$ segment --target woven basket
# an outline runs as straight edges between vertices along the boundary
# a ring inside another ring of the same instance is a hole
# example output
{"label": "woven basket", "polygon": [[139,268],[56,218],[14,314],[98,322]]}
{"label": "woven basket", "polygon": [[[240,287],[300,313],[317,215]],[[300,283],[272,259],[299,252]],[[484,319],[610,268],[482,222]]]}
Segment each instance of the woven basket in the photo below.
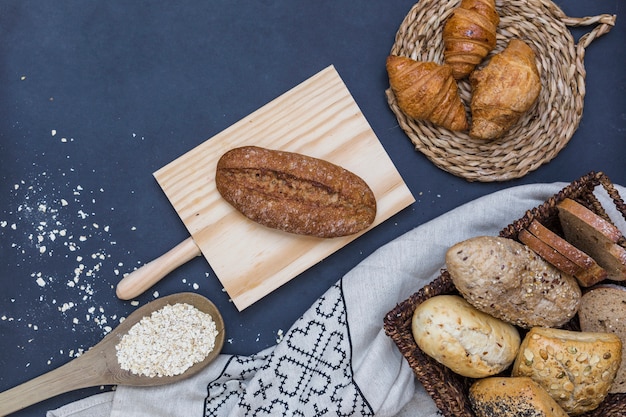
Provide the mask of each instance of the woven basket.
{"label": "woven basket", "polygon": [[[416,376],[445,417],[476,417],[468,400],[468,391],[473,379],[460,376],[428,356],[417,345],[412,334],[411,323],[414,310],[419,304],[432,297],[443,294],[458,294],[447,271],[443,270],[440,276],[398,305],[385,316],[384,323],[385,332],[395,343],[413,370]],[[593,193],[596,186],[601,185],[612,199],[618,211],[626,220],[626,206],[611,182],[603,173],[592,172],[570,184],[541,205],[526,212],[524,216],[503,229],[498,235],[516,240],[518,232],[526,227],[535,219],[560,234],[557,204],[565,198],[570,198],[576,200],[604,218],[611,221],[604,209]],[[626,417],[626,394],[609,394],[600,407],[581,416],[585,417]],[[563,327],[574,331],[579,329],[577,316]],[[626,248],[626,243],[623,238],[619,243]],[[612,282],[621,285],[626,285],[622,282]]]}
{"label": "woven basket", "polygon": [[[502,138],[492,141],[472,139],[466,132],[455,132],[436,126],[429,122],[415,120],[404,115],[397,105],[393,91],[386,89],[387,100],[401,127],[418,150],[440,168],[470,181],[494,182],[519,178],[554,158],[568,142],[577,128],[583,113],[586,73],[583,60],[586,48],[598,37],[610,31],[617,16],[604,14],[592,17],[576,18],[567,17],[558,7],[548,0],[496,0],[496,9],[501,17],[497,33],[497,46],[488,57],[503,50],[511,38],[519,38],[529,43],[536,52],[538,68],[541,74],[542,90],[536,104]],[[461,0],[419,0],[404,19],[396,35],[391,54],[409,57],[416,60],[443,63],[443,50],[442,29],[445,21],[459,4]],[[466,79],[458,82],[460,94],[468,113],[471,94],[469,83]],[[567,26],[596,26],[581,37],[576,45]]]}

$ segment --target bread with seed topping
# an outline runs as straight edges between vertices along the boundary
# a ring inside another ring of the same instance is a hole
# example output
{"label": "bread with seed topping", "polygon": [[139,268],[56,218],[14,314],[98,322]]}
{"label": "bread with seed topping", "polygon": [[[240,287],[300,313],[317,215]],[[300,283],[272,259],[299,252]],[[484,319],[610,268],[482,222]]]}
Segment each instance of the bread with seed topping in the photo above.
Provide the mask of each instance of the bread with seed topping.
{"label": "bread with seed topping", "polygon": [[522,328],[528,328],[536,326],[559,327],[574,317],[580,303],[581,291],[576,279],[558,270],[526,246],[512,239],[502,237],[478,236],[458,243],[449,248],[445,258],[447,269],[456,288],[464,298],[478,309]]}
{"label": "bread with seed topping", "polygon": [[513,416],[536,417],[569,417],[556,402],[540,385],[528,377],[489,377],[474,382],[470,388],[468,397],[473,410],[477,417],[509,417]]}
{"label": "bread with seed topping", "polygon": [[222,155],[218,162],[215,179],[217,190],[225,200],[246,217],[265,226],[296,234],[326,238],[340,237],[357,233],[366,229],[374,222],[377,211],[376,199],[373,192],[364,180],[352,172],[330,162],[302,154],[251,146],[246,146],[232,149]]}
{"label": "bread with seed topping", "polygon": [[581,330],[589,332],[603,332],[612,333],[618,336],[622,342],[622,363],[617,373],[617,375],[609,391],[611,393],[626,393],[626,288],[619,285],[611,284],[601,284],[591,289],[584,294],[582,298],[578,314]]}
{"label": "bread with seed topping", "polygon": [[560,406],[570,415],[578,415],[596,409],[606,397],[620,365],[622,344],[616,335],[608,333],[571,331],[560,329],[534,327],[528,332],[523,340],[513,367],[511,375],[516,377],[523,376],[529,377],[541,385]]}

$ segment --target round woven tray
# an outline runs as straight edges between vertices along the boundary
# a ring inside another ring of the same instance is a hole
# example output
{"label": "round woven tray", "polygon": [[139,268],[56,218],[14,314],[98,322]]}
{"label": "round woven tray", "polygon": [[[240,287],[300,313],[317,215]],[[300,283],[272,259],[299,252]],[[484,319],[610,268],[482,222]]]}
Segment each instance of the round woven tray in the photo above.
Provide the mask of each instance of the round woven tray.
{"label": "round woven tray", "polygon": [[[567,17],[560,8],[548,0],[496,0],[496,8],[501,18],[497,33],[497,46],[483,62],[487,62],[490,56],[503,50],[511,38],[518,38],[528,42],[535,51],[543,88],[536,104],[502,138],[491,141],[473,139],[465,132],[455,132],[436,126],[429,122],[411,119],[402,113],[390,88],[386,91],[388,102],[400,125],[417,149],[441,169],[471,181],[493,182],[519,178],[554,158],[568,142],[577,128],[582,117],[585,91],[585,70],[583,61],[586,49],[593,40],[606,33],[614,26],[616,17],[608,14],[581,18]],[[443,63],[443,50],[442,29],[445,21],[461,1],[419,0],[404,19],[397,33],[391,54],[409,57],[416,60]],[[583,35],[576,45],[568,27],[596,25],[591,31]],[[471,94],[469,83],[466,79],[458,82],[459,91],[468,111]]]}

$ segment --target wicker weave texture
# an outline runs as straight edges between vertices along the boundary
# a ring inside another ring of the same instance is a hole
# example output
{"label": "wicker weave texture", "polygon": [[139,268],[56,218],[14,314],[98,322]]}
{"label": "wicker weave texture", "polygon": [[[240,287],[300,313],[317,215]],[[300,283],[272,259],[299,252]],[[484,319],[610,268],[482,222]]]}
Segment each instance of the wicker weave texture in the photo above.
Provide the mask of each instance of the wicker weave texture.
{"label": "wicker weave texture", "polygon": [[[491,141],[473,139],[465,132],[454,132],[436,126],[429,122],[411,119],[402,113],[390,88],[386,92],[387,100],[401,127],[418,150],[441,169],[471,181],[493,182],[519,178],[551,160],[565,147],[578,127],[583,111],[586,74],[584,64],[585,49],[597,38],[608,32],[614,26],[616,17],[607,14],[590,17],[574,18],[566,16],[558,6],[547,0],[496,0],[496,8],[500,16],[497,34],[497,46],[486,59],[505,48],[510,39],[517,38],[526,41],[535,51],[542,84],[542,91],[536,104],[501,138]],[[397,33],[390,54],[409,57],[416,60],[443,63],[442,26],[461,1],[419,0],[405,17]],[[471,95],[469,80],[458,81],[459,92],[471,121],[469,106]],[[594,26],[575,44],[569,26]]]}
{"label": "wicker weave texture", "polygon": [[[428,356],[418,347],[412,334],[412,318],[415,308],[424,301],[435,296],[445,294],[458,294],[448,272],[444,269],[439,277],[399,304],[385,316],[384,323],[385,332],[394,342],[413,370],[416,376],[445,417],[476,417],[471,407],[468,397],[469,388],[475,380],[460,376]],[[609,179],[602,173],[592,172],[573,182],[539,206],[528,210],[523,217],[515,221],[500,231],[499,236],[516,239],[519,231],[526,227],[535,219],[546,225],[559,223],[554,219],[558,217],[558,203],[567,197],[576,200],[604,218],[612,221],[594,194],[596,187],[601,186],[613,201],[617,210],[626,220],[626,205]],[[599,408],[584,414],[580,417],[626,417],[626,394],[609,394]],[[579,329],[577,316],[564,327],[573,330]],[[623,281],[615,284],[626,285]],[[626,247],[623,241],[619,243]]]}

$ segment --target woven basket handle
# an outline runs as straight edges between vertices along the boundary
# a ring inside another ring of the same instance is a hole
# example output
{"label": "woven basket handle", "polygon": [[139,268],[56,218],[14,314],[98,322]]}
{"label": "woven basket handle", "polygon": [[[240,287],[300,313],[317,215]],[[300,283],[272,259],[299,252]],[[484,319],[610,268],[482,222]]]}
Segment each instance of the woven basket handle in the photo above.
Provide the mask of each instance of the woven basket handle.
{"label": "woven basket handle", "polygon": [[561,20],[568,26],[573,27],[587,26],[596,25],[591,31],[584,34],[579,40],[576,46],[577,70],[584,80],[584,78],[586,73],[583,62],[585,54],[585,49],[596,39],[610,31],[615,24],[616,19],[616,15],[602,14],[601,15],[578,18],[569,17],[564,15]]}

